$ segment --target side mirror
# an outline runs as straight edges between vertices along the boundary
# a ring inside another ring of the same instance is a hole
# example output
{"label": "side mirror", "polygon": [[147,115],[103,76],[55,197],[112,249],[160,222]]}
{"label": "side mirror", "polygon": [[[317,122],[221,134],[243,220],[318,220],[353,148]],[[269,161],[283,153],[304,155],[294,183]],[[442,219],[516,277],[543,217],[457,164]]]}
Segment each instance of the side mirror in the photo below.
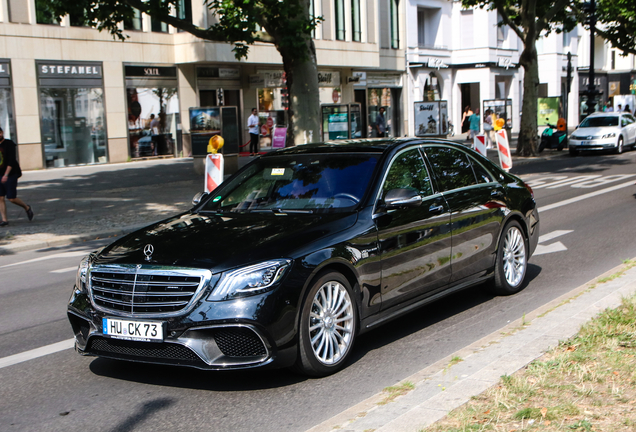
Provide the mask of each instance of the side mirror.
{"label": "side mirror", "polygon": [[192,201],[192,205],[194,206],[196,206],[209,195],[208,194],[207,192],[199,192],[193,197]]}
{"label": "side mirror", "polygon": [[416,207],[422,204],[422,197],[418,193],[418,192],[412,189],[400,188],[396,188],[398,189],[393,189],[388,192],[383,200],[387,210],[395,209],[402,207]]}

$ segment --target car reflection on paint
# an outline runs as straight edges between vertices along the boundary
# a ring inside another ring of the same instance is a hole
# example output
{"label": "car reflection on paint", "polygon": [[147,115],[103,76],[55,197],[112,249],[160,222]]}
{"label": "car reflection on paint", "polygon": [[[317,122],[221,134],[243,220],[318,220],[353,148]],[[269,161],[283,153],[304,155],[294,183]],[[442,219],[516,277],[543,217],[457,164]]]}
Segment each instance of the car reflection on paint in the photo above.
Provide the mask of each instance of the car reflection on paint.
{"label": "car reflection on paint", "polygon": [[209,194],[196,197],[193,209],[133,233],[82,259],[67,312],[80,354],[135,361],[218,370],[257,367],[292,367],[306,375],[325,376],[345,365],[358,335],[450,293],[481,284],[497,294],[514,294],[523,288],[529,258],[536,247],[539,234],[539,217],[531,189],[516,177],[504,171],[468,148],[441,140],[393,139],[353,141],[300,146],[273,152],[253,161]]}

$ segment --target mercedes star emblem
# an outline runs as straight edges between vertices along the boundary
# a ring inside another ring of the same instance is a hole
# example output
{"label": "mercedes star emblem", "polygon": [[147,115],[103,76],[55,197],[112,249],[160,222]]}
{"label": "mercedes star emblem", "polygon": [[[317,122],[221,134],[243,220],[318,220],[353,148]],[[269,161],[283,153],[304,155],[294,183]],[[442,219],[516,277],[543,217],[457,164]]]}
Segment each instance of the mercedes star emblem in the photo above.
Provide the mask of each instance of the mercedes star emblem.
{"label": "mercedes star emblem", "polygon": [[144,248],[143,253],[144,251],[145,259],[146,261],[150,261],[153,253],[154,253],[154,248],[152,244],[147,244]]}

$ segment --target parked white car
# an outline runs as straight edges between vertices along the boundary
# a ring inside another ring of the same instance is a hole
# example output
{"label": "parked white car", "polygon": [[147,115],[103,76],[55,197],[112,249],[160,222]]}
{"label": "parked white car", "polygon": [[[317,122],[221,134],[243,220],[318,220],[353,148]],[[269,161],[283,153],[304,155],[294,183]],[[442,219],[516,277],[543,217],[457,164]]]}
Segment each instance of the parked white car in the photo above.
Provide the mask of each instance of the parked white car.
{"label": "parked white car", "polygon": [[624,112],[596,112],[585,118],[571,135],[569,143],[569,151],[571,155],[576,155],[579,151],[598,150],[611,150],[617,154],[621,154],[626,146],[632,149],[636,146],[636,120],[630,113]]}

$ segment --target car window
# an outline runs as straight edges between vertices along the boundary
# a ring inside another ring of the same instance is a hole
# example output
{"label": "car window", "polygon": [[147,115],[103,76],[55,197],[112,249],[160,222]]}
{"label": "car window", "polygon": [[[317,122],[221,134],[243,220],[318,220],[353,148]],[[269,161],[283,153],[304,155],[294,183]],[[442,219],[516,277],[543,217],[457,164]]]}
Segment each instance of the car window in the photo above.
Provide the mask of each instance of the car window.
{"label": "car window", "polygon": [[418,149],[411,149],[397,155],[392,162],[383,186],[382,196],[384,197],[389,190],[399,188],[403,188],[415,190],[422,196],[428,196],[433,194],[430,177],[425,164]]}
{"label": "car window", "polygon": [[494,182],[494,178],[480,163],[476,161],[473,157],[469,156],[469,159],[473,168],[474,173],[478,183],[489,183]]}
{"label": "car window", "polygon": [[618,126],[618,116],[591,116],[584,119],[581,123],[579,127],[583,128],[588,127],[603,127]]}
{"label": "car window", "polygon": [[630,123],[626,116],[622,116],[621,119],[621,126],[624,127],[628,126]]}
{"label": "car window", "polygon": [[636,122],[636,119],[631,115],[625,115],[625,116],[628,120],[630,124]]}
{"label": "car window", "polygon": [[467,155],[461,151],[453,148],[445,147],[426,147],[425,152],[440,186],[442,192],[472,185],[477,184],[476,178]]}
{"label": "car window", "polygon": [[259,159],[240,175],[222,184],[220,190],[203,206],[202,211],[229,211],[236,212],[301,210],[306,211],[341,211],[350,210],[360,202],[370,184],[379,155],[357,154],[308,154],[304,155],[289,155]]}
{"label": "car window", "polygon": [[635,122],[634,118],[630,115],[626,114],[622,116],[623,122],[623,126],[626,126]]}

